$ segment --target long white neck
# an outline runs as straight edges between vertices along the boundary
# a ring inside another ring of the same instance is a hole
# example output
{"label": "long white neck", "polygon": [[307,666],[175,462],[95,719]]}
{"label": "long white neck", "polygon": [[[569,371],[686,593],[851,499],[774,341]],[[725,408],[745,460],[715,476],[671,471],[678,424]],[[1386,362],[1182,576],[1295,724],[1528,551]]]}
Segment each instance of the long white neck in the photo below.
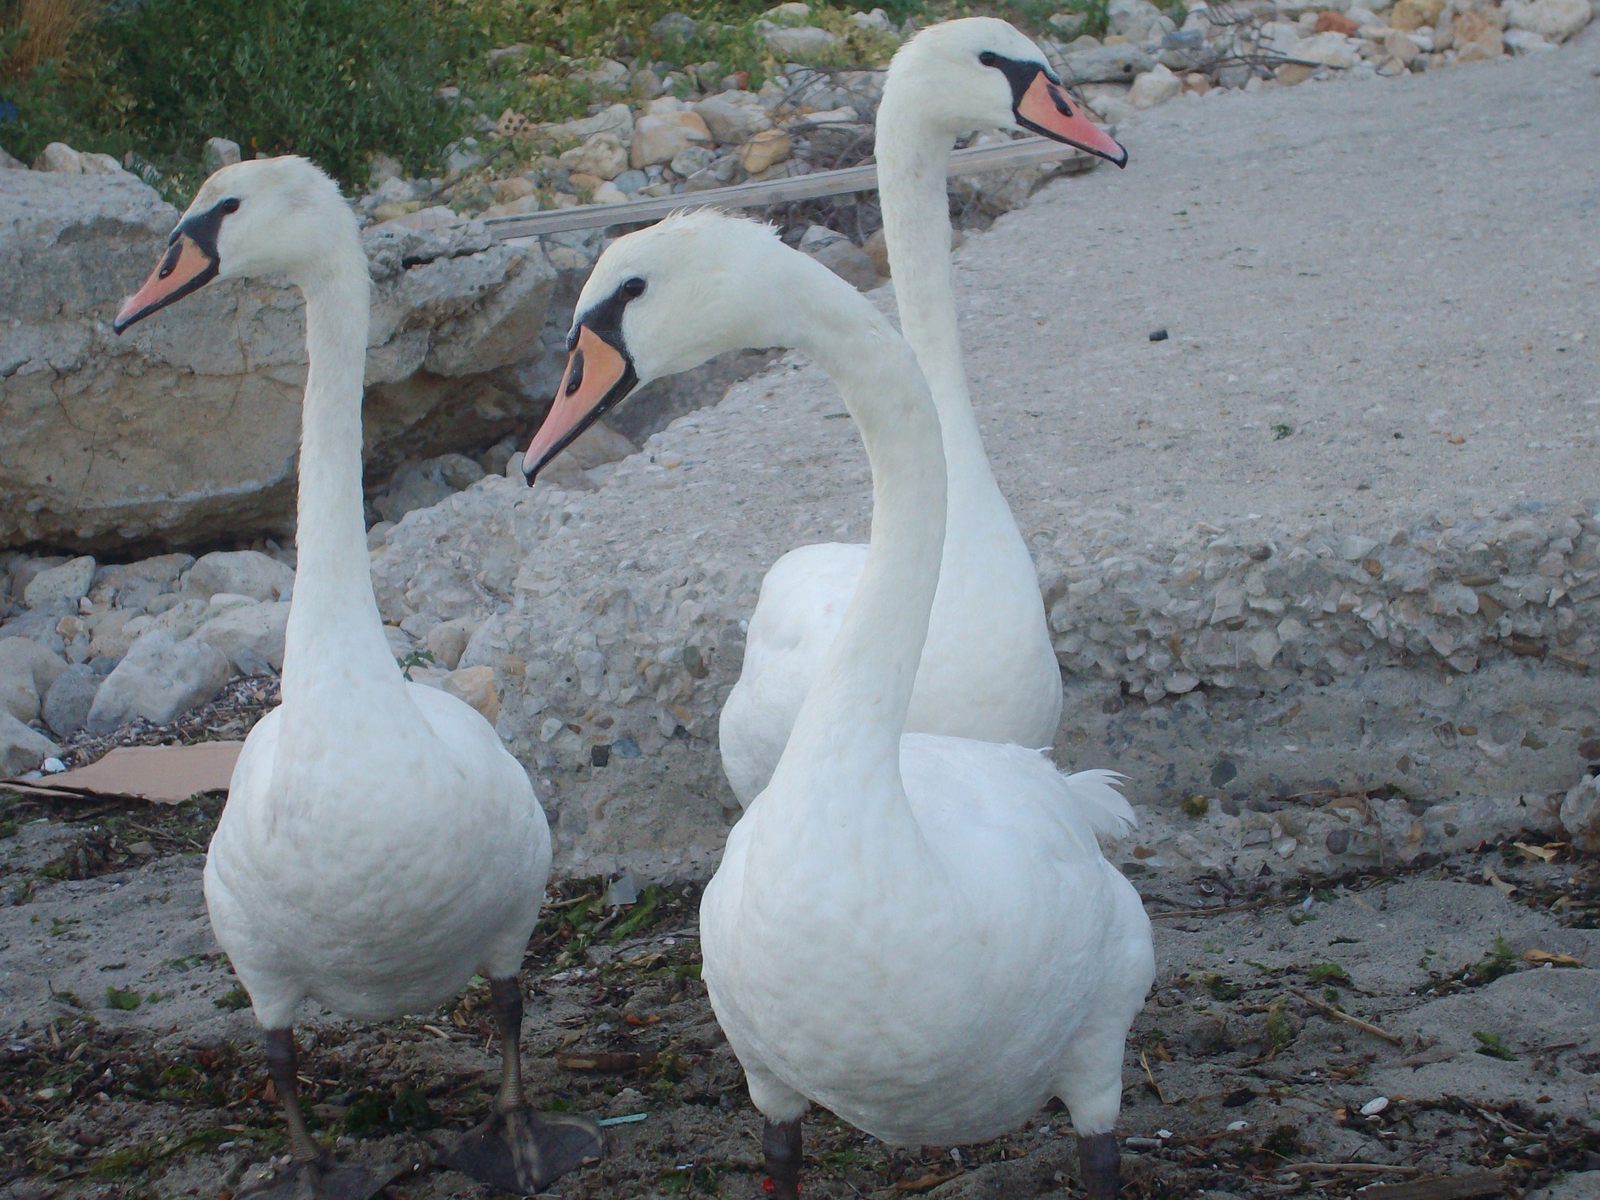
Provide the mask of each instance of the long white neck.
{"label": "long white neck", "polygon": [[812,318],[792,322],[805,331],[793,335],[797,347],[808,352],[834,380],[860,430],[871,465],[874,503],[868,559],[841,627],[818,678],[800,710],[773,783],[798,768],[815,777],[837,768],[848,779],[860,779],[862,770],[892,772],[895,795],[903,796],[898,776],[899,748],[940,574],[946,499],[939,420],[909,347],[853,289],[819,268],[822,294],[803,308]]}
{"label": "long white neck", "polygon": [[352,229],[351,244],[335,254],[317,274],[300,282],[306,301],[308,368],[302,423],[297,522],[297,572],[287,631],[283,679],[284,701],[316,691],[328,681],[337,693],[364,682],[398,687],[402,679],[387,646],[372,587],[364,518],[361,408],[370,311],[369,275],[365,255]]}
{"label": "long white neck", "polygon": [[1014,527],[1010,511],[995,482],[971,405],[957,319],[946,175],[954,137],[931,126],[921,112],[914,88],[896,86],[893,72],[877,117],[876,155],[885,238],[902,328],[927,378],[939,416],[947,467],[952,537],[959,536],[963,527],[979,531],[998,519]]}

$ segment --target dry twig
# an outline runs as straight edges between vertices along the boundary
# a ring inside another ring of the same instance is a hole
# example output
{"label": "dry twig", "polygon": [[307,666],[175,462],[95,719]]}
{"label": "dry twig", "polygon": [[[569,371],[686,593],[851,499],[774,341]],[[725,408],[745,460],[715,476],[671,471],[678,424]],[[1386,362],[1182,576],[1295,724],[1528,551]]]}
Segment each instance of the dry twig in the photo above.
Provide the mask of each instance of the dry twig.
{"label": "dry twig", "polygon": [[1403,1045],[1404,1041],[1401,1036],[1391,1033],[1371,1023],[1353,1016],[1334,1006],[1314,998],[1294,988],[1288,988],[1288,992],[1330,1018],[1346,1023],[1397,1046]]}

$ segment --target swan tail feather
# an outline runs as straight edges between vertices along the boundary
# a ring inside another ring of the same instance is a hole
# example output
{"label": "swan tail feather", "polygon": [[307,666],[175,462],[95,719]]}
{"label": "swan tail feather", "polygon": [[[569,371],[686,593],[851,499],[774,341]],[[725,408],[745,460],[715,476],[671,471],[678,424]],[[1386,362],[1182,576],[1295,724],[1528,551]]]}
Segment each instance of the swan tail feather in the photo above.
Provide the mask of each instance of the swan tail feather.
{"label": "swan tail feather", "polygon": [[1063,780],[1076,810],[1086,818],[1097,837],[1112,839],[1124,837],[1138,826],[1137,817],[1131,805],[1122,793],[1121,784],[1125,776],[1116,771],[1105,769],[1091,769],[1064,776]]}

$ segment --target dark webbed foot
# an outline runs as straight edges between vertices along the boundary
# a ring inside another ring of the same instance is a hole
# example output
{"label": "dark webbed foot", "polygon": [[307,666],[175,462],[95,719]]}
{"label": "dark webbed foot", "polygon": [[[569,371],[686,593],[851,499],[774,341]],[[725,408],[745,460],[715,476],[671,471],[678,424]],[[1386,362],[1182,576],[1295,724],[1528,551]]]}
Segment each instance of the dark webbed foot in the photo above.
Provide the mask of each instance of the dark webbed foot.
{"label": "dark webbed foot", "polygon": [[525,1100],[522,1086],[519,1046],[522,1011],[521,987],[515,978],[490,979],[491,999],[502,1042],[502,1085],[491,1115],[445,1150],[439,1160],[444,1164],[496,1188],[524,1194],[539,1191],[577,1167],[604,1156],[604,1137],[595,1122],[574,1114],[535,1111]]}
{"label": "dark webbed foot", "polygon": [[369,1200],[405,1169],[400,1165],[367,1166],[338,1164],[309,1134],[301,1110],[298,1091],[297,1055],[291,1029],[266,1030],[265,1045],[269,1075],[280,1100],[289,1134],[292,1161],[261,1185],[238,1193],[238,1200]]}
{"label": "dark webbed foot", "polygon": [[330,1159],[313,1162],[297,1160],[277,1172],[274,1178],[258,1187],[237,1193],[237,1200],[370,1200],[405,1169],[401,1166],[389,1165],[374,1167],[333,1163]]}
{"label": "dark webbed foot", "polygon": [[1106,1133],[1078,1138],[1081,1177],[1088,1200],[1117,1200],[1120,1183],[1120,1155],[1115,1133]]}
{"label": "dark webbed foot", "polygon": [[542,1190],[561,1176],[604,1155],[604,1136],[593,1121],[573,1114],[536,1112],[525,1108],[506,1113],[496,1113],[466,1133],[439,1157],[443,1164],[501,1190],[525,1194]]}

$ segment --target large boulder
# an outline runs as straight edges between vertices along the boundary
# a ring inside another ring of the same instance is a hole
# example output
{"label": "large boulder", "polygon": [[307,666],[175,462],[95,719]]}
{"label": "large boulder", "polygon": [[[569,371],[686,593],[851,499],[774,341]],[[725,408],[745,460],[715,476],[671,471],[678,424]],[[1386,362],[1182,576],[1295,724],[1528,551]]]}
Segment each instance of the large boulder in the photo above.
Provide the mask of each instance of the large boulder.
{"label": "large boulder", "polygon": [[[304,376],[303,305],[297,290],[255,280],[211,284],[203,301],[175,305],[116,339],[109,319],[155,263],[178,214],[145,184],[125,173],[97,175],[11,170],[0,177],[0,379],[4,379],[6,419],[0,427],[0,545],[43,543],[87,549],[188,544],[286,531],[292,526],[294,474]],[[364,416],[369,477],[382,477],[398,463],[528,429],[548,398],[518,394],[499,373],[537,352],[556,273],[543,255],[495,243],[481,226],[467,225],[441,232],[373,226],[365,234],[375,287]]]}

